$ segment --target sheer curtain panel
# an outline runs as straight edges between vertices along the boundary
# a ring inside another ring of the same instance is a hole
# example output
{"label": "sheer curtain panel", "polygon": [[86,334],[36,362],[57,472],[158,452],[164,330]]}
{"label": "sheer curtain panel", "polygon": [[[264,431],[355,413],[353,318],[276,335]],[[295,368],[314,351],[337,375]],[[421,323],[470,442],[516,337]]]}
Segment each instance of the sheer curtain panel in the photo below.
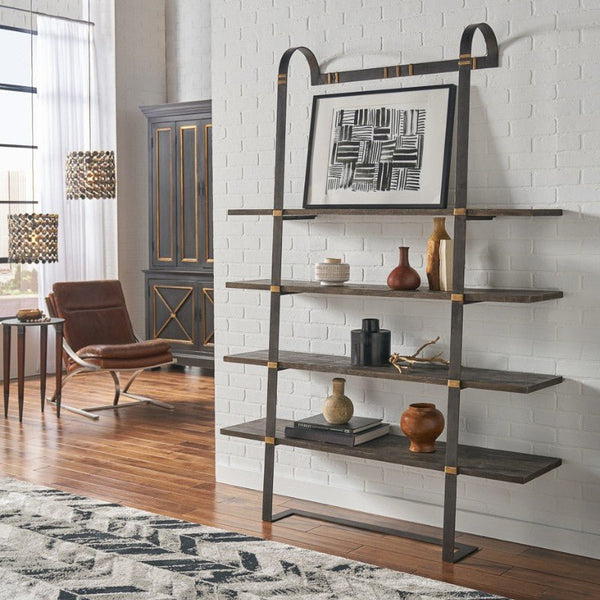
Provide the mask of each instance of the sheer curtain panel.
{"label": "sheer curtain panel", "polygon": [[[101,64],[98,69],[94,40],[94,26],[91,30],[92,45],[88,45],[88,25],[39,16],[38,23],[36,72],[38,92],[37,107],[35,112],[37,155],[36,190],[39,212],[59,214],[59,262],[54,264],[40,265],[39,290],[42,305],[54,282],[117,278],[117,253],[116,200],[66,200],[65,183],[65,160],[69,151],[114,147],[114,86],[111,93],[98,93],[97,72],[106,72],[106,66]],[[109,57],[100,56],[105,62]]]}

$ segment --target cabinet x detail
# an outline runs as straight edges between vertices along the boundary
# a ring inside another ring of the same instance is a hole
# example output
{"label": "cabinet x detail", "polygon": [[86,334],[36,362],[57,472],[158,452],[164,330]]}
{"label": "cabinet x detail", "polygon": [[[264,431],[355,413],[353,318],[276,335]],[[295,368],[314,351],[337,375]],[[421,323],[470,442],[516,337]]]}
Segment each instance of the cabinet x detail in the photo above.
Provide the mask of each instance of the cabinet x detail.
{"label": "cabinet x detail", "polygon": [[[176,339],[180,343],[193,343],[193,333],[190,333],[180,319],[178,314],[192,295],[194,290],[192,287],[174,286],[160,286],[161,290],[156,284],[153,288],[154,296],[153,300],[155,305],[154,316],[154,338],[162,337],[162,333],[164,332],[171,322],[176,323],[181,330],[186,339]],[[157,297],[168,311],[168,316],[160,325],[157,323],[158,317],[158,312],[156,309],[156,301]],[[164,293],[166,289],[171,290],[180,290],[184,296],[179,296],[170,301],[165,297]]]}

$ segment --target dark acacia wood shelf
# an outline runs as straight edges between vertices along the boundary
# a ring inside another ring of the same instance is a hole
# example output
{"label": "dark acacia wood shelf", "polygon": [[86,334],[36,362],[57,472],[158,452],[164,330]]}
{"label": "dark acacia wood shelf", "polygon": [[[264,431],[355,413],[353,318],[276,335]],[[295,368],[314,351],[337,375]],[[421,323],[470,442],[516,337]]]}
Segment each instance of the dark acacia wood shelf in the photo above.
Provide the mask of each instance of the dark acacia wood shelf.
{"label": "dark acacia wood shelf", "polygon": [[[406,437],[397,435],[388,435],[355,447],[350,447],[314,441],[285,438],[284,427],[293,425],[292,421],[277,418],[276,431],[276,444],[290,446],[325,452],[354,456],[360,458],[439,471],[444,471],[446,443],[436,442],[437,451],[430,454],[413,453],[408,450],[409,443]],[[458,454],[459,474],[521,484],[526,483],[561,465],[561,459],[464,445],[458,445]],[[258,441],[264,441],[266,422],[265,418],[221,429],[220,434]]]}
{"label": "dark acacia wood shelf", "polygon": [[[319,282],[305,281],[281,280],[281,294],[295,294],[302,293],[334,295],[384,297],[391,298],[413,298],[425,300],[450,300],[452,292],[440,291],[431,291],[427,288],[409,291],[393,291],[387,285],[367,284],[346,284],[342,286],[322,286]],[[465,303],[493,302],[514,303],[530,303],[562,298],[564,292],[557,290],[516,289],[502,289],[466,288],[465,293]],[[226,282],[226,287],[232,289],[259,290],[270,291],[270,279]]]}
{"label": "dark acacia wood shelf", "polygon": [[[372,208],[367,209],[317,208],[309,208],[307,209],[283,209],[283,218],[292,220],[313,219],[319,216],[330,216],[334,215],[353,216],[433,216],[439,215],[453,216],[453,208],[434,208],[430,209],[420,208]],[[473,220],[488,220],[502,216],[523,217],[546,216],[561,216],[563,213],[562,209],[504,208],[468,208],[467,213],[467,218]],[[273,214],[273,209],[228,209],[228,216],[268,216]]]}
{"label": "dark acacia wood shelf", "polygon": [[[278,370],[292,369],[351,375],[365,377],[424,383],[447,386],[448,378],[448,368],[442,365],[416,365],[400,374],[392,365],[376,367],[353,366],[349,357],[287,351],[279,350]],[[462,388],[469,388],[526,394],[559,384],[563,380],[561,376],[497,370],[463,367],[460,379]],[[266,366],[268,361],[268,349],[224,356],[224,362]]]}

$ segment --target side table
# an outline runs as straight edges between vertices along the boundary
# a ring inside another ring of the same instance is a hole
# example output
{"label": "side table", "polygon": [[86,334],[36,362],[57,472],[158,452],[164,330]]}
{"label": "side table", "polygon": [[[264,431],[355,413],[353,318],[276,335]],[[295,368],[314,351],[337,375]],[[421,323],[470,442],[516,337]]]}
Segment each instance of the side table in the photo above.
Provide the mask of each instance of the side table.
{"label": "side table", "polygon": [[22,322],[15,318],[2,320],[3,338],[4,400],[4,414],[7,419],[8,412],[10,381],[11,347],[11,327],[17,327],[18,390],[19,412],[19,421],[22,422],[24,402],[25,354],[25,335],[27,327],[40,327],[40,377],[41,411],[44,412],[45,404],[47,365],[47,348],[48,326],[53,325],[56,331],[55,357],[56,367],[56,399],[57,417],[60,417],[62,382],[62,350],[63,328],[64,319],[54,318],[41,322]]}

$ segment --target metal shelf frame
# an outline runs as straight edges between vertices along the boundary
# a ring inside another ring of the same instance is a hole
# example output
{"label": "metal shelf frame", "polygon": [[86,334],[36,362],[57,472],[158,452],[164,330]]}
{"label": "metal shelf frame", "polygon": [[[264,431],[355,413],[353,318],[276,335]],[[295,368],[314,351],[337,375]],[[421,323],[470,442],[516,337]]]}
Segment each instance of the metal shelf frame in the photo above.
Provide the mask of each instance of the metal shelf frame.
{"label": "metal shelf frame", "polygon": [[[273,216],[271,277],[268,288],[270,292],[270,322],[268,360],[262,515],[264,521],[273,522],[294,514],[442,545],[442,561],[454,563],[476,551],[476,547],[456,543],[456,528],[457,479],[460,469],[458,454],[463,334],[463,311],[465,303],[464,281],[467,220],[477,214],[467,209],[467,183],[471,71],[499,67],[499,51],[495,33],[487,23],[467,25],[462,34],[457,59],[336,72],[321,72],[318,61],[312,51],[306,47],[289,48],[282,56],[277,76],[277,102],[274,201],[272,210],[249,211],[245,210],[231,211],[231,214],[265,214]],[[454,236],[453,291],[451,295],[451,322],[450,361],[447,378],[448,400],[447,437],[444,467],[445,479],[443,535],[441,540],[408,532],[335,518],[327,515],[292,509],[273,514],[273,487],[275,460],[278,379],[280,355],[280,314],[282,290],[282,246],[284,221],[293,218],[314,218],[318,212],[284,210],[288,76],[290,60],[295,53],[302,53],[308,64],[312,86],[458,72],[457,128],[455,194],[454,207],[423,214],[447,214],[454,217],[453,232]],[[486,48],[486,56],[472,56],[472,41],[477,30],[483,36]],[[479,217],[492,218],[497,215],[483,211]],[[562,214],[559,209],[544,213],[550,216]]]}

